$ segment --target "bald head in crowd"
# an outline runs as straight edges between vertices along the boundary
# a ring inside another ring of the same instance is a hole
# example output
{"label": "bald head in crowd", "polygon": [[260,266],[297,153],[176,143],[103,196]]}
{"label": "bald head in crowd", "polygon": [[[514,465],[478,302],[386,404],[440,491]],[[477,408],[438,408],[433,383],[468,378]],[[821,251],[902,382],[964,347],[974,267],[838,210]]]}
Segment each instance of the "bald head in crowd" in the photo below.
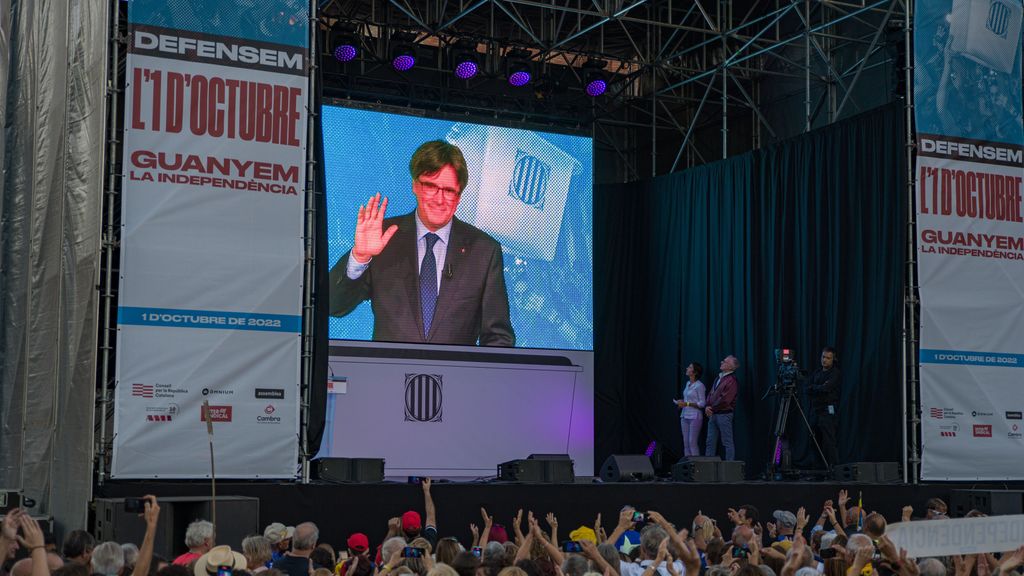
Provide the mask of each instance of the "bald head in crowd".
{"label": "bald head in crowd", "polygon": [[[31,576],[32,572],[32,558],[24,558],[14,564],[10,572],[11,576]],[[51,573],[64,565],[63,559],[57,554],[53,552],[47,552],[47,564]]]}

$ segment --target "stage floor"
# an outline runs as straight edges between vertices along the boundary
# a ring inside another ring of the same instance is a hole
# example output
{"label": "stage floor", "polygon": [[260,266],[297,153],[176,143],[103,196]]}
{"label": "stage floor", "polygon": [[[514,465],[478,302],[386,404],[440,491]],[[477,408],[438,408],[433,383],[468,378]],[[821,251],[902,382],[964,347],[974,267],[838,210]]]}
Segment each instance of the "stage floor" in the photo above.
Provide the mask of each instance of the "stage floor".
{"label": "stage floor", "polygon": [[[890,521],[898,521],[903,505],[912,505],[918,515],[923,513],[926,499],[937,496],[950,503],[952,490],[980,487],[960,484],[839,484],[832,482],[752,482],[709,484],[666,482],[535,484],[491,482],[471,483],[435,483],[432,488],[440,534],[456,536],[465,543],[470,538],[469,523],[481,525],[480,506],[496,517],[494,522],[509,526],[517,509],[531,510],[542,518],[548,511],[556,514],[563,537],[580,525],[593,526],[597,513],[601,513],[605,530],[613,530],[619,509],[627,503],[641,510],[657,510],[678,526],[688,526],[699,510],[716,519],[722,527],[727,526],[726,509],[750,503],[759,509],[763,523],[769,520],[774,509],[795,510],[804,505],[812,519],[817,518],[826,499],[837,500],[839,488],[845,488],[854,502],[862,496],[865,510],[882,512]],[[385,534],[387,520],[411,509],[424,513],[421,486],[404,483],[344,484],[297,484],[293,483],[218,481],[217,496],[250,496],[260,498],[259,524],[261,528],[274,521],[291,525],[313,520],[320,528],[321,540],[340,548],[352,532],[365,532],[375,546]],[[209,496],[208,482],[133,482],[117,481],[96,488],[95,497],[117,497],[153,494],[160,496]],[[1008,488],[1003,485],[988,488]]]}

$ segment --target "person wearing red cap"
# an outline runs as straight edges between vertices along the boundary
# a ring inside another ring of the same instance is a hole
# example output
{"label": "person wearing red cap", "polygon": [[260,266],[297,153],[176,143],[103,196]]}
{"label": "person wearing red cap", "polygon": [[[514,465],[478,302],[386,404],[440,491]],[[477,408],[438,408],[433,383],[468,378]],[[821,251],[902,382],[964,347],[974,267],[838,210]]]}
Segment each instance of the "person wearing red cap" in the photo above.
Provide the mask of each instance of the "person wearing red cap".
{"label": "person wearing red cap", "polygon": [[335,569],[335,573],[341,576],[346,576],[354,561],[358,558],[360,564],[365,564],[372,567],[373,563],[369,556],[369,544],[368,537],[362,533],[354,533],[347,539],[347,546],[349,558],[338,564]]}
{"label": "person wearing red cap", "polygon": [[410,541],[421,536],[428,540],[432,547],[436,546],[438,538],[436,524],[436,514],[434,505],[430,491],[431,486],[431,482],[429,478],[425,478],[422,483],[426,515],[426,523],[424,524],[419,513],[413,510],[410,510],[402,514],[401,519],[402,531],[407,541]]}
{"label": "person wearing red cap", "polygon": [[[419,513],[413,510],[406,511],[399,519],[393,519],[391,521],[400,520],[401,535],[408,542],[418,537],[423,537],[429,542],[432,548],[436,548],[438,540],[438,533],[436,525],[436,512],[431,493],[431,478],[424,478],[421,485],[424,497],[424,506],[426,514],[426,522],[424,523]],[[387,560],[381,558],[380,547],[378,547],[376,560],[379,565]],[[388,538],[395,534],[389,530]],[[393,527],[389,523],[389,528]]]}

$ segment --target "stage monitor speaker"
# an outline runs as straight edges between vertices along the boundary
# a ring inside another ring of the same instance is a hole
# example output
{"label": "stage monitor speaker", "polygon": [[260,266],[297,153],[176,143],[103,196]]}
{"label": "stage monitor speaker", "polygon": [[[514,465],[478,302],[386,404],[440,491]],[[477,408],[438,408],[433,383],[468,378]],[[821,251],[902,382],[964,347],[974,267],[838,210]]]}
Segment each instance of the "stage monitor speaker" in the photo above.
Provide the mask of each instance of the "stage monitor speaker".
{"label": "stage monitor speaker", "polygon": [[745,461],[732,460],[734,461],[722,461],[718,467],[718,482],[740,482],[745,481]]}
{"label": "stage monitor speaker", "polygon": [[498,465],[498,479],[502,481],[548,483],[573,483],[575,479],[573,462],[567,455],[533,454],[527,459],[512,460]]}
{"label": "stage monitor speaker", "polygon": [[639,453],[639,455],[612,455],[607,458],[601,467],[600,472],[601,479],[605,482],[616,482],[649,481],[654,479],[654,470],[649,457]]}
{"label": "stage monitor speaker", "polygon": [[894,462],[857,462],[837,465],[833,468],[833,474],[836,480],[848,482],[881,483],[892,483],[900,481],[900,471],[898,463]]}
{"label": "stage monitor speaker", "polygon": [[318,477],[321,481],[341,483],[369,483],[382,482],[384,478],[384,460],[377,458],[322,458],[315,461]]}
{"label": "stage monitor speaker", "polygon": [[954,517],[962,517],[972,510],[977,510],[988,515],[1016,515],[1024,513],[1024,491],[1018,490],[953,490],[951,494],[950,511]]}
{"label": "stage monitor speaker", "polygon": [[[211,497],[196,496],[192,497],[162,497],[158,499],[161,510],[160,518],[154,540],[154,553],[167,558],[173,558],[187,550],[184,543],[187,526],[196,519],[212,520]],[[218,522],[216,538],[218,543],[230,545],[234,550],[241,550],[241,542],[246,536],[256,533],[261,533],[262,527],[259,522],[259,499],[254,497],[232,496],[217,496],[216,507]],[[96,498],[95,503],[95,535],[99,541],[132,542],[141,542],[145,533],[145,522],[138,514],[124,511],[124,498]]]}
{"label": "stage monitor speaker", "polygon": [[671,472],[673,481],[698,482],[716,482],[718,473],[718,465],[721,461],[718,456],[692,456],[690,457],[685,457],[672,466]]}

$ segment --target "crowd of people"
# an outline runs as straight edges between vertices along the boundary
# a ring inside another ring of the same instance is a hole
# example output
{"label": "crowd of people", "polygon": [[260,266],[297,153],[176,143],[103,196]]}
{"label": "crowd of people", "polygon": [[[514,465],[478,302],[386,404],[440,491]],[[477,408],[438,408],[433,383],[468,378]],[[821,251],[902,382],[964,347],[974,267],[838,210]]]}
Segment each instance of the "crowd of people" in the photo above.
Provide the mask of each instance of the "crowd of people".
{"label": "crowd of people", "polygon": [[[441,534],[428,478],[422,482],[425,518],[413,509],[390,520],[376,548],[366,533],[351,533],[339,549],[321,540],[317,525],[308,521],[292,527],[272,522],[262,533],[245,537],[239,551],[216,543],[215,526],[202,519],[189,524],[183,543],[187,551],[172,559],[155,556],[153,548],[161,510],[155,496],[144,497],[145,535],[141,543],[96,542],[88,532],[77,530],[68,534],[59,553],[36,521],[21,509],[8,513],[0,524],[0,549],[7,553],[0,576],[307,576],[891,576],[1007,576],[1018,572],[1024,562],[1024,541],[1019,548],[995,554],[918,558],[909,557],[906,550],[898,549],[886,534],[888,523],[880,513],[864,511],[841,489],[837,499],[824,502],[816,519],[804,509],[778,510],[763,518],[752,504],[728,509],[729,527],[719,527],[716,521],[699,511],[693,519],[676,525],[656,511],[622,506],[610,533],[598,513],[593,525],[575,527],[562,540],[556,515],[549,513],[542,518],[519,509],[509,529],[495,522],[486,509],[480,509],[480,523],[469,523],[470,540]],[[933,497],[920,520],[939,521],[949,519],[945,502]],[[900,521],[915,521],[913,507],[905,506]],[[972,510],[967,517],[984,516]]]}

